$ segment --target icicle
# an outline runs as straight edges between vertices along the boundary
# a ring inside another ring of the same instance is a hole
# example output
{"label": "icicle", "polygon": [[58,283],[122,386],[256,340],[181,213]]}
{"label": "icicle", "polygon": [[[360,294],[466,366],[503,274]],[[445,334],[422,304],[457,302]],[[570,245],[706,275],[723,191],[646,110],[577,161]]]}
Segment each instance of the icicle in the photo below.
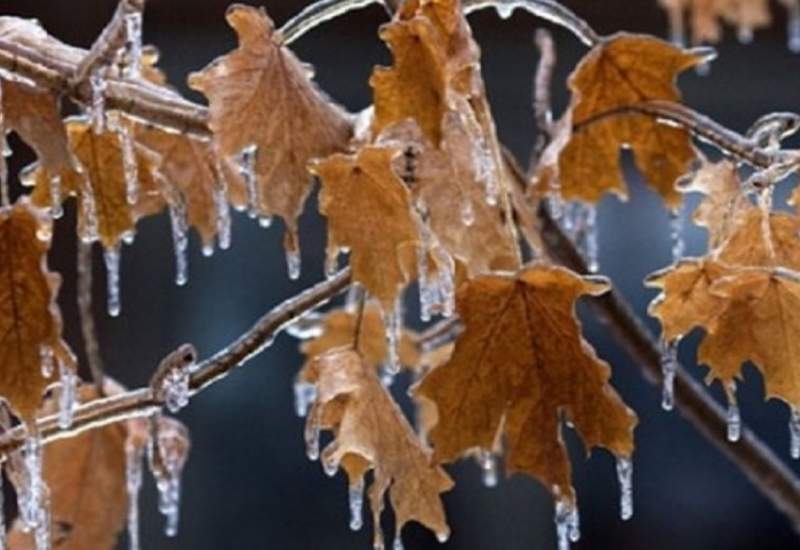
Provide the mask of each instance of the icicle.
{"label": "icicle", "polygon": [[176,190],[173,194],[174,198],[169,201],[169,209],[176,266],[175,284],[181,286],[186,284],[188,280],[188,262],[187,258],[188,240],[188,217],[186,204],[182,193]]}
{"label": "icicle", "polygon": [[288,276],[290,280],[298,280],[301,274],[301,256],[299,250],[292,250],[286,249],[286,260]]}
{"label": "icicle", "polygon": [[501,19],[505,20],[509,19],[512,15],[515,7],[517,7],[513,4],[503,3],[497,3],[495,6],[498,15]]}
{"label": "icicle", "polygon": [[122,120],[119,128],[125,186],[126,192],[126,200],[129,205],[135,205],[139,199],[139,182],[138,165],[136,157],[134,142],[130,129]]}
{"label": "icicle", "polygon": [[734,382],[731,382],[727,388],[728,401],[727,420],[727,440],[734,443],[740,439],[741,431],[741,421],[740,412],[736,398],[736,386]]}
{"label": "icicle", "polygon": [[166,427],[161,423],[156,440],[150,446],[151,466],[159,494],[159,510],[166,517],[165,534],[169,537],[175,536],[178,530],[181,475],[189,450],[188,436],[184,433],[181,425],[175,423]]}
{"label": "icicle", "polygon": [[62,186],[61,177],[58,173],[50,177],[49,185],[51,208],[51,215],[53,219],[60,219],[63,215],[63,208],[61,203],[62,199]]}
{"label": "icicle", "polygon": [[666,411],[672,411],[674,404],[674,381],[677,370],[677,353],[678,341],[668,342],[662,339],[661,346],[662,355],[661,358],[661,365],[663,377],[662,402],[662,408]]}
{"label": "icicle", "polygon": [[141,69],[142,45],[142,13],[138,12],[129,13],[125,15],[126,41],[126,48],[128,56],[128,63],[126,69],[126,78],[136,78],[140,75]]}
{"label": "icicle", "polygon": [[329,477],[334,477],[339,469],[339,461],[335,459],[335,454],[326,448],[326,452],[323,452],[321,461],[323,468],[324,473]]}
{"label": "icicle", "polygon": [[36,550],[51,550],[51,520],[49,496],[46,488],[43,489],[42,502],[38,510],[38,519],[34,534]]}
{"label": "icicle", "polygon": [[67,429],[71,426],[76,405],[77,377],[67,365],[60,363],[59,367],[60,373],[59,410],[58,423],[60,428]]}
{"label": "icicle", "polygon": [[794,53],[800,53],[800,6],[796,0],[794,4],[790,9],[787,25],[787,34],[788,36],[787,41],[788,49]]}
{"label": "icicle", "polygon": [[740,26],[737,32],[737,38],[740,43],[744,44],[748,44],[752,42],[753,38],[753,28],[745,26]]}
{"label": "icicle", "polygon": [[632,489],[633,473],[633,464],[631,458],[617,458],[616,465],[617,475],[620,487],[620,516],[623,521],[628,521],[633,515],[633,493]]}
{"label": "icicle", "polygon": [[119,245],[104,249],[104,258],[107,274],[107,311],[110,316],[115,317],[119,315],[121,307],[120,298],[120,250]]}
{"label": "icicle", "polygon": [[496,487],[498,482],[497,461],[495,455],[489,450],[482,449],[479,453],[478,460],[482,470],[482,482],[485,487],[490,488]]}
{"label": "icicle", "polygon": [[401,535],[402,534],[398,533],[395,536],[393,543],[393,550],[404,550],[404,546],[402,542]]}
{"label": "icicle", "polygon": [[182,366],[171,368],[166,374],[161,385],[161,389],[165,405],[170,412],[174,414],[178,412],[188,404],[190,395],[189,390],[190,374],[191,368]]}
{"label": "icicle", "polygon": [[318,459],[320,453],[319,448],[320,428],[318,414],[319,416],[318,408],[313,405],[305,424],[304,436],[306,447],[306,454],[309,460],[314,461]]}
{"label": "icicle", "polygon": [[201,249],[201,252],[204,257],[212,257],[214,254],[214,247],[211,245],[203,245]]}
{"label": "icicle", "polygon": [[96,204],[92,187],[90,180],[83,173],[82,178],[82,189],[80,195],[81,223],[79,228],[81,232],[80,237],[84,243],[90,243],[98,240],[98,224]]}
{"label": "icicle", "polygon": [[129,550],[139,550],[140,546],[139,539],[139,494],[142,483],[142,473],[143,449],[129,444],[126,448],[126,479],[128,499],[128,511],[127,524],[129,543]]}
{"label": "icicle", "polygon": [[249,209],[248,214],[252,219],[258,215],[259,201],[256,175],[255,170],[256,158],[259,150],[255,144],[251,144],[243,149],[238,156],[238,161],[240,174],[245,184]]}
{"label": "icicle", "polygon": [[800,459],[800,410],[793,408],[791,410],[791,416],[789,424],[790,435],[791,437],[790,454],[793,459]]}
{"label": "icicle", "polygon": [[570,542],[577,542],[580,537],[579,517],[577,507],[570,504],[568,501],[559,499],[556,503],[554,519],[556,526],[558,545],[558,550],[569,550]]}
{"label": "icicle", "polygon": [[230,246],[231,242],[231,222],[230,205],[228,201],[228,182],[223,169],[221,162],[217,161],[216,170],[218,181],[213,191],[213,197],[216,216],[216,225],[218,236],[219,247],[223,250],[227,250]]}
{"label": "icicle", "polygon": [[55,368],[55,358],[53,349],[50,346],[42,345],[39,350],[40,354],[41,370],[42,376],[49,379],[53,375]]}
{"label": "icicle", "polygon": [[684,254],[685,246],[683,235],[683,219],[679,210],[674,212],[670,212],[670,224],[671,250],[673,263],[680,261]]}
{"label": "icicle", "polygon": [[350,521],[349,525],[351,530],[356,531],[360,530],[363,524],[363,507],[365,483],[363,477],[355,483],[351,483],[348,489],[348,493],[350,516]]}
{"label": "icicle", "polygon": [[105,93],[107,85],[106,81],[100,73],[100,70],[97,70],[90,75],[91,95],[91,120],[94,134],[102,134],[105,130],[106,121],[105,120]]}
{"label": "icicle", "polygon": [[584,235],[584,245],[588,271],[591,273],[595,273],[599,271],[598,252],[598,237],[596,219],[597,215],[595,206],[590,205],[584,205],[584,225],[583,229]]}
{"label": "icicle", "polygon": [[28,435],[24,442],[21,452],[23,464],[20,487],[18,489],[18,499],[19,517],[26,530],[37,529],[37,540],[39,525],[46,520],[47,512],[42,508],[45,503],[47,489],[42,478],[42,444],[40,434],[36,432]]}
{"label": "icicle", "polygon": [[316,385],[303,381],[298,380],[294,384],[294,394],[295,412],[298,417],[305,417],[308,413],[309,408],[316,398]]}
{"label": "icicle", "polygon": [[391,375],[395,375],[400,372],[401,367],[398,348],[399,344],[401,327],[402,322],[401,305],[398,300],[394,310],[384,314],[383,319],[386,332],[386,338],[388,349],[388,360],[386,366],[387,373]]}

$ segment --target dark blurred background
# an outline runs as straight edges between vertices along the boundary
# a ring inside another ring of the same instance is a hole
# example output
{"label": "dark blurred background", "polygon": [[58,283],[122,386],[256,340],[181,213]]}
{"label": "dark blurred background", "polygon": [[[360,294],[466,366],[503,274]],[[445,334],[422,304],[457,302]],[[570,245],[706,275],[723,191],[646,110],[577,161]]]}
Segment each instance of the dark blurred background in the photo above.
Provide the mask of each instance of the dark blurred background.
{"label": "dark blurred background", "polygon": [[[198,396],[178,416],[192,428],[193,448],[184,479],[180,534],[174,540],[164,537],[152,479],[148,479],[141,499],[144,549],[365,549],[371,547],[370,521],[356,534],[348,529],[347,489],[343,474],[327,479],[318,463],[305,459],[301,420],[293,412],[292,379],[301,362],[296,341],[282,334],[271,349]],[[667,414],[660,409],[660,390],[644,383],[639,370],[591,317],[583,314],[589,340],[613,366],[613,384],[640,416],[635,459],[635,518],[624,524],[618,517],[618,484],[611,455],[599,451],[586,461],[579,445],[571,445],[583,535],[575,549],[779,549],[800,547],[789,522],[760,495],[743,475],[675,412]],[[123,249],[122,314],[117,320],[104,315],[104,270],[97,250],[95,303],[103,354],[110,374],[130,386],[143,385],[162,356],[184,342],[193,342],[204,357],[227,345],[267,309],[321,278],[325,228],[312,200],[302,219],[303,275],[297,282],[287,280],[279,223],[266,231],[244,216],[235,215],[232,249],[203,259],[196,236],[192,236],[189,285],[178,289],[173,283],[174,264],[167,216],[144,219],[134,244]],[[753,44],[740,45],[728,28],[709,76],[685,74],[680,81],[688,104],[741,132],[766,111],[799,109],[800,58],[786,51],[784,11],[774,2],[775,25],[756,34]],[[467,462],[448,467],[458,484],[445,498],[453,535],[443,547],[417,525],[405,528],[404,541],[408,549],[555,549],[551,496],[527,477],[504,478],[496,489],[484,489],[477,465]],[[530,104],[532,71],[538,58],[531,37],[541,22],[519,11],[508,22],[487,11],[469,17],[483,52],[484,75],[502,141],[525,161],[535,136]],[[630,172],[631,200],[605,199],[599,209],[601,271],[609,276],[642,316],[654,293],[642,286],[643,276],[670,263],[669,221],[656,196]],[[292,45],[300,57],[316,66],[319,83],[335,98],[354,112],[370,104],[369,75],[374,65],[391,61],[375,30],[387,19],[383,8],[374,6],[325,25]],[[145,41],[159,46],[171,83],[196,100],[204,100],[186,88],[186,75],[236,46],[234,35],[223,19],[228,0],[150,0],[145,17]],[[0,13],[38,18],[52,34],[71,44],[87,47],[114,11],[114,0],[0,0]],[[623,30],[666,36],[668,21],[655,0],[578,0],[566,2],[603,34]],[[739,394],[743,418],[788,462],[788,407],[775,401],[764,402],[761,376],[750,366]],[[50,264],[65,280],[60,298],[68,339],[76,351],[81,348],[75,302],[75,253],[74,206],[58,226]],[[585,50],[569,33],[554,28],[559,56],[554,95],[557,113],[567,104],[565,79]],[[279,25],[305,5],[304,1],[275,0],[262,2]],[[681,359],[698,378],[706,371],[696,365],[696,334],[681,345]],[[706,242],[703,231],[686,227],[688,254],[702,254]],[[14,138],[14,168],[31,160],[31,154]],[[404,401],[405,379],[394,391]],[[719,386],[708,390],[721,399]]]}

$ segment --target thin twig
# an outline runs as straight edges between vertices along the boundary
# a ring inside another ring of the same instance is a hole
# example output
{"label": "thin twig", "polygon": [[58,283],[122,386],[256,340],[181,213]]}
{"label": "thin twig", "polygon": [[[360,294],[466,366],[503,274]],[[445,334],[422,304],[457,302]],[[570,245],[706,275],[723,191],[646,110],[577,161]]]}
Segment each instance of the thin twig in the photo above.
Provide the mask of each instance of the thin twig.
{"label": "thin twig", "polygon": [[105,396],[104,381],[104,370],[102,357],[100,353],[99,344],[92,309],[92,244],[78,239],[77,258],[77,295],[78,311],[87,359],[93,382],[97,389],[98,395]]}
{"label": "thin twig", "polygon": [[530,157],[528,174],[533,174],[542,153],[552,136],[553,124],[551,94],[551,83],[556,64],[556,54],[554,42],[551,33],[543,28],[535,30],[534,41],[539,51],[539,61],[535,73],[533,85],[533,95],[532,102],[538,134]]}
{"label": "thin twig", "polygon": [[[675,403],[678,410],[700,433],[737,466],[775,507],[787,516],[796,532],[800,532],[800,484],[791,471],[757,435],[746,426],[742,426],[741,440],[733,444],[727,441],[727,413],[681,365],[677,366],[675,390]],[[661,355],[656,341],[638,318],[620,293],[613,289],[608,293],[589,302],[596,315],[605,323],[616,340],[629,354],[648,382],[655,385],[662,384]],[[570,239],[542,206],[539,211],[543,241],[551,256],[561,264],[579,273],[589,273],[585,260]],[[512,157],[506,152],[506,160],[519,185],[524,185],[525,178]]]}

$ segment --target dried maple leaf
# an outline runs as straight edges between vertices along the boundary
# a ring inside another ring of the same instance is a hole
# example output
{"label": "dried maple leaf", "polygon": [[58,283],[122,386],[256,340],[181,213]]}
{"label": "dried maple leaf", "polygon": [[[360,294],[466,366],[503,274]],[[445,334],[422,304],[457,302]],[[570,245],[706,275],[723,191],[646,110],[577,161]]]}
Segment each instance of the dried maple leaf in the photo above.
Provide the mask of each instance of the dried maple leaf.
{"label": "dried maple leaf", "polygon": [[[51,536],[53,547],[61,550],[112,549],[116,547],[118,534],[125,524],[127,505],[125,444],[127,432],[126,425],[119,423],[113,423],[76,436],[59,440],[45,446],[43,452],[43,477],[50,494]],[[14,550],[32,550],[36,548],[32,534],[26,533],[18,518],[9,534],[9,547]],[[79,388],[80,401],[87,401],[98,397],[95,387],[87,385]],[[45,411],[51,414],[56,412],[58,406],[55,398],[46,402]]]}
{"label": "dried maple leaf", "polygon": [[374,368],[363,360],[359,354],[351,349],[338,349],[320,356],[311,362],[309,379],[317,386],[317,399],[308,418],[312,431],[320,428],[334,430],[334,439],[323,451],[322,458],[327,468],[340,466],[347,472],[351,486],[362,484],[366,470],[374,469],[374,480],[368,492],[375,525],[375,548],[382,547],[382,539],[380,518],[386,491],[394,510],[397,534],[408,521],[417,521],[434,531],[441,540],[446,540],[449,532],[440,495],[452,487],[453,482],[442,468],[431,463],[429,453],[419,441],[400,410],[380,381]]}
{"label": "dried maple leaf", "polygon": [[397,297],[402,289],[413,277],[419,240],[415,215],[411,207],[410,193],[392,169],[392,161],[399,151],[386,147],[369,146],[361,148],[355,155],[337,154],[315,163],[312,169],[321,179],[320,212],[328,218],[328,254],[333,255],[341,248],[351,248],[350,264],[353,270],[353,279],[363,284],[370,294],[379,300],[384,311],[392,311]]}
{"label": "dried maple leaf", "polygon": [[[675,208],[682,198],[674,187],[676,179],[685,173],[695,155],[687,130],[662,124],[650,116],[621,112],[622,108],[647,100],[680,101],[680,95],[673,81],[680,72],[703,61],[701,53],[682,49],[652,37],[620,33],[603,40],[585,56],[569,79],[569,86],[573,93],[571,104],[560,127],[562,134],[550,144],[557,152],[557,166],[541,165],[538,185],[546,188],[550,177],[557,177],[561,195],[567,199],[596,203],[608,191],[626,198],[627,190],[620,167],[619,152],[621,147],[631,147],[637,166],[646,180],[661,196],[669,207]],[[545,153],[544,158],[556,159],[553,150]]]}
{"label": "dried maple leaf", "polygon": [[136,142],[158,153],[158,172],[183,195],[187,206],[188,223],[198,231],[204,246],[211,247],[219,229],[218,225],[219,215],[218,200],[228,200],[228,197],[218,195],[226,192],[222,185],[222,177],[227,185],[227,194],[237,204],[242,202],[244,184],[228,159],[218,159],[210,143],[187,136],[149,127],[141,127],[136,130]]}
{"label": "dried maple leaf", "polygon": [[51,222],[45,220],[43,214],[30,206],[26,198],[21,198],[14,206],[0,208],[0,393],[19,416],[26,422],[31,422],[42,401],[44,389],[53,381],[43,375],[43,362],[62,363],[73,370],[75,363],[74,356],[61,337],[62,323],[56,300],[61,277],[47,270],[46,257],[50,244]]}
{"label": "dried maple leaf", "polygon": [[[341,346],[352,346],[356,339],[358,314],[344,309],[337,309],[326,314],[321,335],[301,345],[301,351],[310,359]],[[358,351],[367,365],[378,366],[384,364],[388,359],[389,353],[385,326],[381,309],[377,303],[367,303],[363,311],[358,337]],[[402,330],[398,346],[398,357],[401,364],[409,368],[417,367],[420,359],[420,355],[415,339],[417,335],[407,330]]]}
{"label": "dried maple leaf", "polygon": [[535,265],[522,270],[517,276],[496,274],[478,277],[462,285],[457,294],[457,310],[466,330],[458,336],[451,358],[443,365],[432,370],[420,383],[415,394],[436,404],[439,421],[429,434],[438,461],[453,461],[477,448],[492,449],[501,429],[509,446],[506,462],[508,472],[523,472],[536,477],[549,489],[563,498],[574,500],[569,462],[560,431],[561,414],[572,422],[588,448],[603,446],[619,457],[629,457],[633,450],[633,430],[637,419],[608,383],[610,370],[581,336],[574,310],[575,301],[582,294],[598,295],[608,290],[608,284],[592,278],[583,278],[561,267]]}
{"label": "dried maple leaf", "polygon": [[65,170],[57,174],[50,173],[45,167],[33,165],[34,170],[23,178],[23,183],[37,187],[32,195],[35,205],[50,206],[52,201],[51,178],[57,175],[60,179],[62,201],[69,196],[79,197],[79,232],[86,238],[98,238],[106,248],[116,247],[123,236],[133,231],[137,220],[142,216],[160,211],[164,205],[160,187],[153,177],[152,171],[157,160],[156,155],[140,148],[135,149],[139,182],[139,202],[133,206],[128,203],[127,197],[121,138],[117,133],[109,131],[98,134],[94,133],[90,124],[83,119],[75,118],[66,122],[70,144],[80,168]]}
{"label": "dried maple leaf", "polygon": [[201,71],[189,76],[189,86],[207,95],[210,103],[210,125],[220,152],[224,155],[235,155],[250,145],[258,146],[255,167],[257,181],[257,204],[253,205],[265,216],[276,214],[283,218],[288,229],[285,241],[289,250],[297,250],[297,219],[311,188],[311,179],[306,169],[309,161],[344,149],[351,134],[351,125],[348,115],[325,96],[311,80],[313,73],[309,66],[302,64],[281,42],[281,38],[264,10],[234,3],[227,11],[226,19],[238,34],[240,44],[237,50],[219,58]]}
{"label": "dried maple leaf", "polygon": [[[0,79],[0,96],[2,100],[0,107],[0,132],[15,130],[22,139],[34,149],[41,165],[53,172],[72,168],[71,156],[68,145],[67,134],[62,120],[57,97],[52,92],[39,90],[25,84]],[[3,158],[0,162],[6,162]]]}
{"label": "dried maple leaf", "polygon": [[716,256],[719,260],[731,265],[748,266],[783,267],[800,270],[800,220],[797,216],[782,212],[768,212],[761,208],[753,207],[747,213]]}

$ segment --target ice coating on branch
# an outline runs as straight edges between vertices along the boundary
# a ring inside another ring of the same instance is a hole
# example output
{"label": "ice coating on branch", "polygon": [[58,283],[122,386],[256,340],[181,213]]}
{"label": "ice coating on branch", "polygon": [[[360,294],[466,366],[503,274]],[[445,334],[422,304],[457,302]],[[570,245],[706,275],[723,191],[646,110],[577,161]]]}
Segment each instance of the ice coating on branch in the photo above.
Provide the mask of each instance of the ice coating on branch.
{"label": "ice coating on branch", "polygon": [[673,263],[681,260],[684,254],[685,248],[685,243],[683,237],[683,218],[679,210],[674,212],[670,212],[670,227],[671,249]]}
{"label": "ice coating on branch", "polygon": [[299,340],[305,340],[320,337],[323,333],[324,316],[317,311],[311,311],[299,317],[293,322],[286,327],[287,334]]}
{"label": "ice coating on branch", "polygon": [[129,543],[129,550],[139,550],[140,546],[139,537],[139,494],[142,483],[142,465],[144,457],[143,449],[135,445],[126,445],[126,483],[128,498],[128,504],[127,527]]}
{"label": "ice coating on branch", "polygon": [[356,531],[360,530],[363,525],[363,508],[365,484],[363,477],[356,482],[349,484],[348,491],[348,496],[350,516],[350,521],[349,525],[351,530]]}
{"label": "ice coating on branch", "polygon": [[478,461],[482,471],[482,482],[485,487],[490,488],[496,487],[498,482],[497,459],[495,455],[489,450],[483,449],[479,451]]}
{"label": "ice coating on branch", "polygon": [[57,219],[63,217],[63,208],[61,203],[62,199],[62,183],[60,174],[56,174],[51,177],[49,182],[51,209],[51,215],[53,219]]}
{"label": "ice coating on branch", "polygon": [[329,20],[333,19],[354,10],[369,6],[374,3],[382,4],[384,0],[318,0],[305,8],[299,13],[288,21],[278,30],[283,39],[283,44],[288,45],[307,32]]}
{"label": "ice coating on branch", "polygon": [[288,276],[290,280],[298,280],[301,274],[301,256],[299,250],[286,249],[285,253]]}
{"label": "ice coating on branch", "polygon": [[142,12],[136,12],[125,14],[125,21],[126,37],[125,48],[127,52],[128,61],[125,76],[128,78],[136,78],[140,75],[141,69],[142,45]]}
{"label": "ice coating on branch", "polygon": [[105,93],[107,84],[99,69],[92,73],[90,77],[91,95],[91,104],[90,115],[93,131],[97,135],[102,134],[105,130],[106,125],[105,100]]}
{"label": "ice coating on branch", "polygon": [[189,401],[189,391],[190,375],[191,369],[187,367],[174,367],[167,372],[163,379],[161,389],[165,404],[168,410],[172,413],[176,413],[186,406]]}
{"label": "ice coating on branch", "polygon": [[51,550],[51,527],[50,525],[51,519],[49,497],[45,496],[40,511],[40,517],[39,522],[35,529],[35,540],[36,550]]}
{"label": "ice coating on branch", "polygon": [[119,245],[104,249],[104,261],[106,266],[107,278],[107,310],[109,315],[116,318],[120,313],[121,308],[120,295],[120,266],[121,254]]}
{"label": "ice coating on branch", "polygon": [[55,370],[55,358],[53,349],[50,346],[42,345],[39,350],[40,354],[41,370],[42,376],[45,378],[51,378]]}
{"label": "ice coating on branch", "polygon": [[789,424],[790,438],[791,439],[790,446],[790,456],[794,459],[800,459],[800,410],[792,407]]}
{"label": "ice coating on branch", "polygon": [[58,402],[59,406],[58,415],[58,423],[60,428],[65,429],[69,428],[72,424],[74,412],[76,406],[78,378],[66,364],[59,363],[60,377],[60,382]]}
{"label": "ice coating on branch", "polygon": [[134,205],[138,202],[139,196],[139,181],[138,166],[135,151],[134,141],[129,126],[123,123],[119,125],[119,131],[123,165],[123,169],[126,193],[126,200],[129,205]]}
{"label": "ice coating on branch", "polygon": [[237,160],[241,177],[245,184],[247,194],[248,214],[251,218],[256,218],[258,211],[259,201],[255,169],[256,159],[258,152],[258,148],[256,144],[251,144],[243,149],[238,155]]}
{"label": "ice coating on branch", "polygon": [[166,517],[165,534],[170,537],[177,535],[178,530],[181,476],[188,454],[189,448],[188,437],[182,425],[174,421],[169,423],[160,422],[156,441],[150,443],[149,449],[151,469],[154,476],[159,494],[159,510]]}
{"label": "ice coating on branch", "polygon": [[661,365],[663,378],[662,387],[662,408],[666,411],[672,411],[674,404],[674,382],[677,370],[678,363],[677,356],[678,340],[670,342],[663,340],[661,342]]}
{"label": "ice coating on branch", "polygon": [[620,488],[620,516],[622,520],[627,521],[633,516],[633,464],[631,458],[617,458],[616,465],[617,475]]}
{"label": "ice coating on branch", "polygon": [[560,499],[556,502],[555,509],[554,520],[556,527],[557,541],[559,550],[569,550],[570,542],[576,542],[580,539],[579,517],[577,507],[571,504],[566,500]]}
{"label": "ice coating on branch", "polygon": [[176,285],[181,286],[185,285],[188,280],[188,260],[187,256],[188,244],[188,214],[185,199],[181,193],[176,190],[173,194],[173,200],[169,200],[169,210],[170,218],[176,269],[175,280]]}
{"label": "ice coating on branch", "polygon": [[299,380],[294,383],[294,402],[296,415],[301,418],[306,416],[310,407],[316,398],[316,385],[303,381]]}

